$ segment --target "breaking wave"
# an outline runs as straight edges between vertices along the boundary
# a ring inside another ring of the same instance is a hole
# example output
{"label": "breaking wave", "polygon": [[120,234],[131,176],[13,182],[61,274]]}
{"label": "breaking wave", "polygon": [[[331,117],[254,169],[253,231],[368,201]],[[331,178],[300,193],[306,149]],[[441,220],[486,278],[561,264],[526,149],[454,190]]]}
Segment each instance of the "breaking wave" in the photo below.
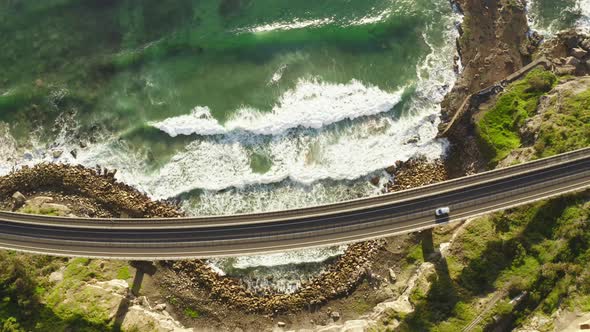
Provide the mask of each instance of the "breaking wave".
{"label": "breaking wave", "polygon": [[267,113],[250,108],[239,109],[232,118],[223,125],[213,118],[209,108],[199,106],[194,108],[190,114],[174,117],[158,122],[149,122],[150,125],[163,131],[173,137],[180,135],[214,135],[225,134],[235,131],[244,131],[260,135],[279,135],[290,129],[299,127],[317,129],[347,119],[352,120],[360,117],[373,115],[389,111],[401,100],[403,89],[394,93],[389,93],[374,87],[366,87],[361,82],[354,80],[347,84],[337,84],[321,83],[317,81],[299,80],[295,88],[286,92],[277,103],[271,112]]}

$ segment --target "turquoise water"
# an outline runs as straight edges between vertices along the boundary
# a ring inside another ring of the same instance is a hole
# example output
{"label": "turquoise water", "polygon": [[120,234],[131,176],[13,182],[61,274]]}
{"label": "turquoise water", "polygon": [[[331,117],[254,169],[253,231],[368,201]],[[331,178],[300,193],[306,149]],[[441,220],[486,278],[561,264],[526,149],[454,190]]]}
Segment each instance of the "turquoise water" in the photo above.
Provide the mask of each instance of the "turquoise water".
{"label": "turquoise water", "polygon": [[[99,165],[119,169],[118,177],[157,198],[180,198],[191,214],[213,214],[268,210],[324,203],[376,194],[382,190],[369,185],[368,178],[382,174],[383,168],[421,153],[435,159],[445,153],[447,142],[435,139],[440,100],[454,83],[453,60],[456,17],[446,0],[311,0],[137,1],[25,0],[0,2],[0,71],[0,119],[10,129],[0,129],[5,144],[0,157],[1,173],[13,166],[46,161]],[[66,151],[60,158],[53,160],[50,150]]]}

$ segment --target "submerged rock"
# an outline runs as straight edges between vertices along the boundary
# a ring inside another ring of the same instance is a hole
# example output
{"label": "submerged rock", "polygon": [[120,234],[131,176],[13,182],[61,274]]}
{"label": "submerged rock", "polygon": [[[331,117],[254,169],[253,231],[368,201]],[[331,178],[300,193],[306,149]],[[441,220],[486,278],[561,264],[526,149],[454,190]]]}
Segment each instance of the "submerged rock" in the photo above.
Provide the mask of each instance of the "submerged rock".
{"label": "submerged rock", "polygon": [[57,159],[61,157],[63,153],[63,151],[61,150],[54,150],[52,153],[52,157],[55,159]]}

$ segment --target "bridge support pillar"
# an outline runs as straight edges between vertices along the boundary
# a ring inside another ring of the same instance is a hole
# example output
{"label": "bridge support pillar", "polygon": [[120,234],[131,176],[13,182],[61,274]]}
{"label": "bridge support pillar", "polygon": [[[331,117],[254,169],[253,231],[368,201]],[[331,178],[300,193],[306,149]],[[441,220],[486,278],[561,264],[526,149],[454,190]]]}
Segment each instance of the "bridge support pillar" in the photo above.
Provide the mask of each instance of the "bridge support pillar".
{"label": "bridge support pillar", "polygon": [[426,229],[428,230],[424,230],[420,233],[421,235],[421,243],[424,261],[428,261],[432,259],[432,258],[435,253],[434,243],[433,236],[433,229]]}

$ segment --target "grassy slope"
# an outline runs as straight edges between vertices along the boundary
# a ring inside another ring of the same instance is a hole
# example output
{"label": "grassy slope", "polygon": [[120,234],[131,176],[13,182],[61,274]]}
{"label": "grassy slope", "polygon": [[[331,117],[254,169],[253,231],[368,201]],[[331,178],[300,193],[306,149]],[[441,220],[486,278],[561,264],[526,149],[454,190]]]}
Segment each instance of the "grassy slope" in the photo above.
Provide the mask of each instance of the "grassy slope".
{"label": "grassy slope", "polygon": [[540,98],[553,87],[557,80],[555,76],[550,72],[539,70],[534,70],[528,74],[525,78],[510,85],[505,92],[501,94],[495,106],[487,112],[477,125],[477,132],[480,139],[480,145],[483,151],[490,160],[494,164],[505,157],[513,150],[521,146],[521,140],[517,129],[523,125],[525,120],[531,116],[537,108]]}
{"label": "grassy slope", "polygon": [[[516,327],[533,314],[549,316],[559,308],[590,310],[590,270],[586,269],[590,261],[590,193],[586,192],[548,201],[542,202],[481,218],[471,223],[455,241],[448,257],[439,264],[430,290],[417,289],[411,298],[416,308],[415,313],[402,317],[394,313],[391,318],[401,318],[400,331],[460,331],[482,311],[481,300],[490,298],[500,290],[507,292],[474,330],[481,331],[496,317],[507,324],[504,328]],[[514,149],[520,147],[518,128],[536,109],[540,98],[555,82],[555,78],[547,73],[536,71],[510,87],[499,99],[496,106],[477,125],[491,163],[496,163]],[[543,122],[535,144],[536,156],[543,157],[590,145],[590,90],[575,95],[569,93],[552,102],[543,116]],[[526,291],[526,295],[519,304],[510,304],[509,300]]]}
{"label": "grassy slope", "polygon": [[544,157],[565,152],[572,149],[582,148],[590,145],[590,88],[584,92],[577,94],[567,93],[559,98],[554,98],[551,102],[550,107],[543,115],[544,119],[535,148],[539,156]]}
{"label": "grassy slope", "polygon": [[[113,322],[109,317],[110,306],[119,299],[109,295],[105,297],[105,292],[84,286],[92,279],[103,281],[115,279],[124,279],[130,281],[132,277],[127,263],[118,261],[104,261],[101,267],[101,261],[79,258],[69,260],[55,257],[24,254],[0,250],[0,332],[41,331],[79,331],[98,332],[114,330]],[[56,283],[49,282],[49,274],[64,267],[64,279]],[[51,211],[34,213],[53,214]]]}
{"label": "grassy slope", "polygon": [[[112,301],[119,300],[102,290],[84,286],[92,279],[101,280],[110,280],[116,278],[118,273],[122,276],[130,277],[129,272],[125,273],[126,262],[105,262],[104,266],[100,268],[100,261],[80,258],[69,260],[53,257],[22,254],[0,251],[0,331],[14,332],[27,331],[83,331],[96,332],[113,330],[113,321],[109,318]],[[56,283],[48,282],[48,275],[57,270],[61,267],[65,267],[63,280]]]}

